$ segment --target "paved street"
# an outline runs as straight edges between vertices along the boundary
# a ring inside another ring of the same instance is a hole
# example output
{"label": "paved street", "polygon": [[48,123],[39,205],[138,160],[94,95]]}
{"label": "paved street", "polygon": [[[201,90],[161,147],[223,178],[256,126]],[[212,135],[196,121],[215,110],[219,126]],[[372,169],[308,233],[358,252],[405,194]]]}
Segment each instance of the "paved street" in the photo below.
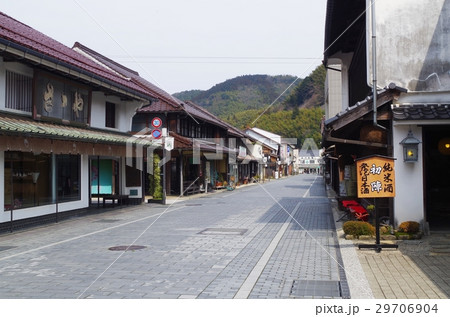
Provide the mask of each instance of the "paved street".
{"label": "paved street", "polygon": [[301,175],[259,184],[254,184],[231,191],[225,191],[198,196],[192,199],[180,200],[169,206],[150,204],[129,207],[72,219],[31,229],[0,235],[0,298],[249,298],[348,298],[350,294],[342,263],[332,212],[322,178],[314,175]]}

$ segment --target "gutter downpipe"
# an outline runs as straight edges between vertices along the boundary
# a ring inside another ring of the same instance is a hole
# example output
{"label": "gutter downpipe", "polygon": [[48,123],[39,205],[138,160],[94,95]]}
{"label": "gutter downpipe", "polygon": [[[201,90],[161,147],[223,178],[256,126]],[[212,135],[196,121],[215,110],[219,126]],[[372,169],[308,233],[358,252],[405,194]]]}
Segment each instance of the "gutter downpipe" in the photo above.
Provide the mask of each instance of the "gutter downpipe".
{"label": "gutter downpipe", "polygon": [[373,124],[374,126],[378,126],[377,119],[377,70],[376,61],[377,63],[376,56],[376,33],[375,10],[375,1],[377,0],[371,0],[371,11],[372,33],[372,79],[373,101]]}

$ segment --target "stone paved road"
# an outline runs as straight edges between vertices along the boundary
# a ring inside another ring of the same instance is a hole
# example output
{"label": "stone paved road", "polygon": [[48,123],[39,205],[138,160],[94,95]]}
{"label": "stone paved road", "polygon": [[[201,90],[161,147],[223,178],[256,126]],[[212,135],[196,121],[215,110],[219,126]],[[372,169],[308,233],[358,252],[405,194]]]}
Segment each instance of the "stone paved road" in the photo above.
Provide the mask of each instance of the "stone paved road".
{"label": "stone paved road", "polygon": [[[247,186],[236,190],[204,195],[168,206],[148,205],[135,206],[87,216],[24,231],[0,235],[0,298],[243,298],[340,298],[350,296],[341,262],[330,205],[321,178],[313,175],[300,175],[266,183]],[[110,247],[131,245],[144,246],[141,250],[111,251]]]}

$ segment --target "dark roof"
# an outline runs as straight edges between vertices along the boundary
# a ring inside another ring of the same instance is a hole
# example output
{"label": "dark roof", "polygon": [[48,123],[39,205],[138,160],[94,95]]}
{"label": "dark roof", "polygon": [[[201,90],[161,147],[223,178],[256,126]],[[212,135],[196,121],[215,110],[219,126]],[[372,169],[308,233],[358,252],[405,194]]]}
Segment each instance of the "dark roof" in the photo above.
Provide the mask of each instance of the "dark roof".
{"label": "dark roof", "polygon": [[123,89],[128,92],[141,98],[149,100],[156,97],[147,89],[145,89],[133,81],[110,70],[102,66],[85,56],[38,31],[0,12],[0,47],[3,46],[2,50],[4,55],[5,54],[26,60],[35,64],[37,63],[45,67],[53,69],[72,76],[79,76],[80,79],[89,80],[105,87],[112,87]]}
{"label": "dark roof", "polygon": [[241,137],[243,137],[246,135],[242,131],[238,129],[209,112],[205,109],[198,105],[190,101],[187,101],[184,107],[187,112],[191,115],[198,118],[224,128],[230,134]]}
{"label": "dark roof", "polygon": [[138,113],[170,112],[184,112],[195,119],[210,123],[214,125],[222,128],[232,135],[239,137],[244,137],[245,135],[243,132],[209,112],[205,109],[198,105],[190,101],[182,102],[178,105],[174,105],[173,103],[169,103],[164,101],[158,101],[153,103],[138,110]]}
{"label": "dark roof", "polygon": [[104,56],[85,46],[78,42],[74,43],[74,49],[78,49],[82,51],[90,56],[102,64],[108,67],[118,73],[130,79],[134,83],[150,93],[152,95],[168,103],[169,105],[176,106],[182,103],[182,102],[165,91],[140,76],[139,73],[124,66]]}
{"label": "dark roof", "polygon": [[174,149],[193,149],[193,142],[191,138],[184,137],[172,131],[169,131],[169,135],[173,137],[174,137]]}
{"label": "dark roof", "polygon": [[172,112],[178,112],[183,111],[183,109],[180,104],[180,106],[173,105],[161,100],[158,100],[151,103],[151,104],[138,109],[137,113],[152,113],[159,112],[157,113]]}
{"label": "dark roof", "polygon": [[[373,97],[374,96],[370,95],[363,100],[358,102],[354,105],[341,112],[335,116],[325,120],[324,124],[327,129],[338,130],[342,128],[348,124],[356,120],[361,118],[365,115],[373,111]],[[392,86],[395,88],[386,88],[381,90],[377,92],[377,108],[378,108],[387,103],[390,102],[401,93],[407,91],[400,87],[396,87]]]}
{"label": "dark roof", "polygon": [[450,119],[450,103],[446,104],[398,104],[392,105],[392,111],[394,120],[427,120],[446,119]]}

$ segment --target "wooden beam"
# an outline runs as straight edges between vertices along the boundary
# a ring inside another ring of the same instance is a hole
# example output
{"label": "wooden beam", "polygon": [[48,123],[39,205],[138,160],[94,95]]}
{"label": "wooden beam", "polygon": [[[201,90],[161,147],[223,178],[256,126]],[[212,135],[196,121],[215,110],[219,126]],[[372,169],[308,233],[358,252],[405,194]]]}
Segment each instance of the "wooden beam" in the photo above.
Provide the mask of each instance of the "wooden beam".
{"label": "wooden beam", "polygon": [[327,141],[332,142],[348,144],[360,145],[365,146],[375,147],[384,148],[389,148],[390,146],[388,144],[372,142],[363,141],[347,139],[343,139],[329,136],[325,138]]}

